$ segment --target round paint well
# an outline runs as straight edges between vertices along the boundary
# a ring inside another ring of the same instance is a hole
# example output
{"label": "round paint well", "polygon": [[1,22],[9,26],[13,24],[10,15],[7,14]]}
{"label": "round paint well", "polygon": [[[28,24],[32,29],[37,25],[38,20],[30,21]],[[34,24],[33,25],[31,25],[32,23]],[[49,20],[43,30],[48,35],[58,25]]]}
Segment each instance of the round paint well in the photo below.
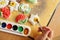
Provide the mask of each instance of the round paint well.
{"label": "round paint well", "polygon": [[29,32],[29,29],[27,28],[24,29],[24,33],[26,36]]}
{"label": "round paint well", "polygon": [[2,24],[2,28],[5,28],[6,27],[6,23],[4,21]]}
{"label": "round paint well", "polygon": [[18,29],[19,32],[22,32],[23,31],[23,27],[21,26],[19,26]]}
{"label": "round paint well", "polygon": [[7,26],[7,29],[11,29],[12,27],[11,23],[10,25],[9,23]]}
{"label": "round paint well", "polygon": [[13,25],[13,30],[17,31],[16,30],[18,29],[17,25]]}

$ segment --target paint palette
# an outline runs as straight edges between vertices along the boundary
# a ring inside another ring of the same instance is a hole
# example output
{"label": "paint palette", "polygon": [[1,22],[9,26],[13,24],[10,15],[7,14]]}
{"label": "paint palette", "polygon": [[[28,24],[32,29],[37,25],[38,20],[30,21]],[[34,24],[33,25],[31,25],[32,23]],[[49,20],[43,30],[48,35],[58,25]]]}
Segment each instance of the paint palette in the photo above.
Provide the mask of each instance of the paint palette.
{"label": "paint palette", "polygon": [[5,21],[3,20],[1,21],[0,19],[0,31],[6,32],[18,35],[23,36],[29,36],[31,31],[30,27],[27,26],[14,23]]}

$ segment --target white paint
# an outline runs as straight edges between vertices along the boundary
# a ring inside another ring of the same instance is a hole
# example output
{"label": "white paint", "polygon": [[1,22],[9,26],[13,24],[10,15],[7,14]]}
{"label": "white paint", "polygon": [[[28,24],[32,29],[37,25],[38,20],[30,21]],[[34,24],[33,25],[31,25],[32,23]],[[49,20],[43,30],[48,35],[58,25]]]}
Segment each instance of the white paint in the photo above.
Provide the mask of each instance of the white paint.
{"label": "white paint", "polygon": [[[0,0],[0,8],[2,8],[8,5],[9,1],[8,0]],[[2,1],[6,2],[4,3],[6,4],[2,4],[3,2]]]}
{"label": "white paint", "polygon": [[29,4],[23,4],[22,9],[22,11],[26,11],[29,7]]}
{"label": "white paint", "polygon": [[31,22],[31,24],[35,25],[37,22],[34,21],[35,18],[37,18],[39,22],[39,18],[38,15],[33,15],[32,13],[30,19],[29,17],[29,22]]}
{"label": "white paint", "polygon": [[19,3],[15,1],[17,0],[11,0],[11,2],[13,2],[17,5],[13,6],[9,5],[11,11],[16,10],[17,12],[19,4]]}

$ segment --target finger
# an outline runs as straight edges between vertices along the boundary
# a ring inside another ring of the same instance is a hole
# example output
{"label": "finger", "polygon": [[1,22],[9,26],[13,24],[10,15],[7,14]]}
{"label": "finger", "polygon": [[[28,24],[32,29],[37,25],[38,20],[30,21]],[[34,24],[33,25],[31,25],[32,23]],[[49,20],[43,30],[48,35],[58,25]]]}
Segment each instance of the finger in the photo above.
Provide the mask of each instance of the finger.
{"label": "finger", "polygon": [[51,30],[49,29],[51,28],[45,27],[41,27],[38,29],[41,29],[39,30],[43,32],[42,35],[45,40],[47,37],[51,38],[52,34]]}
{"label": "finger", "polygon": [[51,40],[48,36],[45,40]]}
{"label": "finger", "polygon": [[46,32],[45,34],[39,35],[34,39],[36,40],[44,40],[48,39],[47,35],[49,32],[50,31]]}
{"label": "finger", "polygon": [[49,27],[48,29],[50,30],[46,31],[47,28],[45,28],[45,31],[43,35],[44,35],[46,40],[48,40],[52,39],[53,33]]}
{"label": "finger", "polygon": [[42,40],[50,40],[52,35],[52,32],[50,28],[46,27],[40,27],[38,31],[39,33],[39,31],[43,33],[35,38],[37,39]]}
{"label": "finger", "polygon": [[41,31],[44,35],[50,31],[50,28],[45,27],[41,27],[40,29]]}
{"label": "finger", "polygon": [[39,27],[38,32],[42,32],[42,35],[47,35],[48,31],[50,31],[50,29],[46,27]]}
{"label": "finger", "polygon": [[53,32],[51,30],[48,35],[49,39],[50,38],[53,36]]}
{"label": "finger", "polygon": [[42,27],[43,32],[46,31],[44,32],[50,31],[50,28],[46,27]]}
{"label": "finger", "polygon": [[50,31],[48,31],[43,34],[43,39],[46,40],[48,37],[49,39],[48,35]]}
{"label": "finger", "polygon": [[49,30],[51,30],[49,28],[45,27],[39,27],[38,32],[43,32],[44,33]]}

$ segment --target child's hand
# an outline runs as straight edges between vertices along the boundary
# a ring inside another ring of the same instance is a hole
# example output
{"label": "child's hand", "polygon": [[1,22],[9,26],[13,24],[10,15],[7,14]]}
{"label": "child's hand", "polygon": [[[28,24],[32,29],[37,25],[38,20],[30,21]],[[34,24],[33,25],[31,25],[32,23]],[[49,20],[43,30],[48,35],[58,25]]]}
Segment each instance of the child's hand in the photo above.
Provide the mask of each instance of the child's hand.
{"label": "child's hand", "polygon": [[52,32],[49,28],[45,27],[40,27],[42,28],[39,28],[41,32],[42,30],[42,34],[37,36],[35,39],[36,40],[51,40],[52,36]]}

